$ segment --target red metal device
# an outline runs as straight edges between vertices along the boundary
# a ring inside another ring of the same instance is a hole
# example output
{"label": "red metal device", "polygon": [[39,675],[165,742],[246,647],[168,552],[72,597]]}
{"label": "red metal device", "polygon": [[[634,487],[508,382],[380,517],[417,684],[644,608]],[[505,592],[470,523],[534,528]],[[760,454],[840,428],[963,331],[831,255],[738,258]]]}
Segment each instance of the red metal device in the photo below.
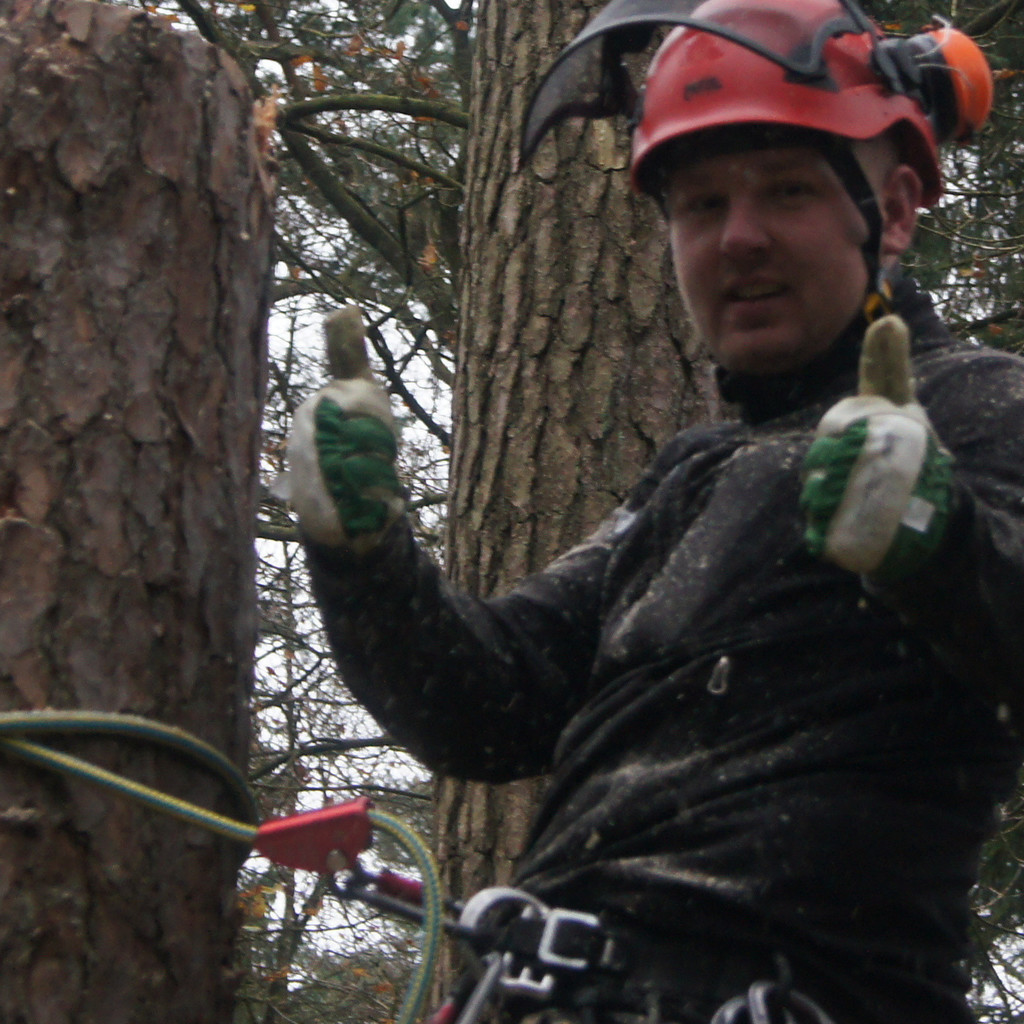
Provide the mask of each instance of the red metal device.
{"label": "red metal device", "polygon": [[354,800],[324,809],[266,821],[259,828],[253,845],[255,850],[275,863],[288,867],[324,874],[336,871],[339,865],[331,863],[331,854],[338,851],[344,859],[349,870],[356,869],[359,854],[369,848],[372,831],[372,825],[368,813],[373,802],[366,796]]}

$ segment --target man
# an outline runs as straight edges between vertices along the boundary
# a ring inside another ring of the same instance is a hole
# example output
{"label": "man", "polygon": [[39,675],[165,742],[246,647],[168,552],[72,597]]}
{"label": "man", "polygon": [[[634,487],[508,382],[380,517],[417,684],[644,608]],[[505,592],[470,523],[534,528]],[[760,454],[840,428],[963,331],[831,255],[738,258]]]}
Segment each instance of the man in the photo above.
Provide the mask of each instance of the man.
{"label": "man", "polygon": [[[953,341],[912,281],[896,280],[891,304],[911,328],[918,405],[908,394],[854,396],[862,337],[913,234],[917,206],[940,195],[937,141],[927,102],[878,70],[942,53],[939,34],[888,50],[854,7],[831,0],[714,0],[698,9],[615,0],[566,52],[535,100],[526,148],[564,113],[610,113],[609,96],[580,97],[594,80],[630,96],[612,56],[637,44],[637,25],[676,23],[652,63],[634,136],[632,180],[664,206],[678,283],[691,318],[719,365],[720,390],[740,411],[738,422],[686,430],[667,445],[624,503],[592,537],[504,597],[482,602],[454,592],[417,548],[394,500],[393,436],[368,381],[328,387],[301,409],[292,443],[296,498],[316,593],[345,681],[376,717],[433,768],[490,782],[553,772],[517,881],[547,904],[598,914],[628,963],[620,973],[594,971],[559,996],[591,1013],[702,1022],[756,982],[782,977],[775,1010],[817,1007],[839,1024],[951,1024],[970,1020],[960,962],[966,950],[968,894],[997,803],[1011,791],[1022,749],[1014,724],[1024,652],[1016,610],[1024,606],[1024,361]],[[762,1019],[751,996],[738,1019]]]}

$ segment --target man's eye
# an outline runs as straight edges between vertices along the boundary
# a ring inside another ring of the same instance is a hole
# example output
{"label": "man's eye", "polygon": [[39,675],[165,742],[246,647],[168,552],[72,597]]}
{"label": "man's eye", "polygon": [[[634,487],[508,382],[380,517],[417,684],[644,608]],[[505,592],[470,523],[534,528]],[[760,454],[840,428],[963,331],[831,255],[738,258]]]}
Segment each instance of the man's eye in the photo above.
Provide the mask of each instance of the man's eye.
{"label": "man's eye", "polygon": [[803,198],[812,195],[814,191],[813,186],[807,181],[796,179],[789,179],[776,182],[770,191],[778,199],[787,200]]}
{"label": "man's eye", "polygon": [[705,214],[719,210],[724,206],[725,200],[723,196],[711,193],[704,193],[684,197],[681,206],[682,212],[695,215]]}

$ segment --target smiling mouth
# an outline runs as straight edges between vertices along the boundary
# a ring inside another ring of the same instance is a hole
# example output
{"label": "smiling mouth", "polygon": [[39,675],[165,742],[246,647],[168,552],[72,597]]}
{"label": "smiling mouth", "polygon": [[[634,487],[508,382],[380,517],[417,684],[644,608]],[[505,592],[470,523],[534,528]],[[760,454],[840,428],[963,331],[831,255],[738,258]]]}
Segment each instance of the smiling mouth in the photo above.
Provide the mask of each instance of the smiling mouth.
{"label": "smiling mouth", "polygon": [[727,297],[733,301],[752,301],[775,296],[782,293],[783,289],[781,285],[768,283],[759,283],[734,287],[728,290]]}

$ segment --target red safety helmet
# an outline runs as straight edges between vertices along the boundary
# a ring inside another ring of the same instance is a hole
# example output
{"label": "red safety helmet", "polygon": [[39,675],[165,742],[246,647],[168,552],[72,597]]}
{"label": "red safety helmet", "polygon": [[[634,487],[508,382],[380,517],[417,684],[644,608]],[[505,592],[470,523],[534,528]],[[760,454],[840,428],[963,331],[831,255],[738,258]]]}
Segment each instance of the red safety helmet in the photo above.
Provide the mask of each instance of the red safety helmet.
{"label": "red safety helmet", "polygon": [[[980,127],[992,107],[992,75],[980,49],[967,36],[943,23],[910,38],[885,38],[852,0],[613,0],[558,58],[534,96],[524,127],[522,153],[527,158],[550,127],[569,116],[600,117],[625,112],[633,117],[632,181],[639,190],[656,191],[654,168],[665,145],[704,130],[749,124],[786,126],[851,139],[868,139],[895,127],[903,149],[903,158],[916,169],[924,186],[923,202],[931,206],[942,194],[938,145],[950,139],[964,139]],[[642,96],[638,99],[625,68],[624,55],[645,48],[657,27],[676,24],[651,61]]]}

